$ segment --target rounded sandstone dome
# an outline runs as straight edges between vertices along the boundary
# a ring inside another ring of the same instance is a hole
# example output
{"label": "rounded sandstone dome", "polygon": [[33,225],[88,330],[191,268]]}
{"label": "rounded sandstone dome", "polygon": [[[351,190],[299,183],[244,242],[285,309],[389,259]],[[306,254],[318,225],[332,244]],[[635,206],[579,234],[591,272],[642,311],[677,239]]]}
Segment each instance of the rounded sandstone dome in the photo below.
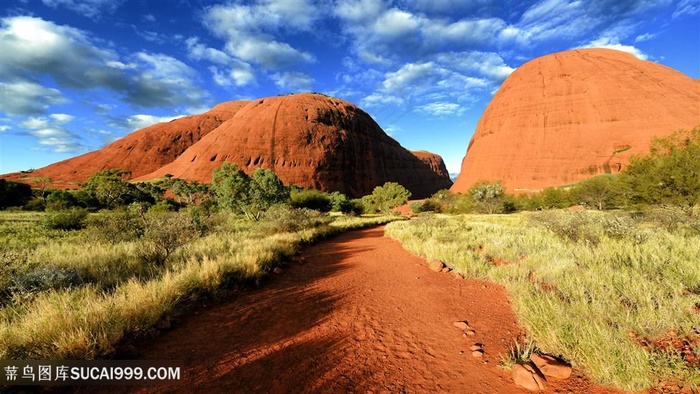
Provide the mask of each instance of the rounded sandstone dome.
{"label": "rounded sandstone dome", "polygon": [[249,101],[230,101],[218,105],[205,113],[178,118],[168,122],[158,123],[131,133],[111,143],[99,150],[58,162],[34,171],[32,177],[47,176],[57,183],[54,187],[69,186],[76,187],[78,182],[83,182],[96,172],[104,170],[117,168],[130,171],[133,177],[138,177],[151,172],[174,160],[188,148],[197,142],[204,136],[235,115]]}
{"label": "rounded sandstone dome", "polygon": [[480,180],[501,181],[511,191],[527,191],[576,182],[598,174],[619,172],[628,164],[630,155],[646,153],[653,138],[667,135],[679,129],[692,129],[700,124],[700,82],[672,69],[653,62],[640,60],[628,53],[607,49],[578,49],[543,56],[526,63],[514,71],[504,82],[482,115],[462,163],[461,173],[453,186],[452,191],[463,192]]}
{"label": "rounded sandstone dome", "polygon": [[269,97],[251,102],[241,109],[230,119],[188,149],[173,162],[140,179],[151,179],[170,174],[178,178],[210,183],[213,170],[226,162],[233,162],[248,173],[257,167],[272,169],[285,184],[294,184],[326,191],[339,191],[354,197],[370,193],[377,186],[389,181],[399,182],[418,196],[425,196],[451,185],[446,169],[443,175],[433,171],[435,158],[422,160],[414,155],[385,133],[368,114],[349,102],[319,94],[305,93],[286,96]]}

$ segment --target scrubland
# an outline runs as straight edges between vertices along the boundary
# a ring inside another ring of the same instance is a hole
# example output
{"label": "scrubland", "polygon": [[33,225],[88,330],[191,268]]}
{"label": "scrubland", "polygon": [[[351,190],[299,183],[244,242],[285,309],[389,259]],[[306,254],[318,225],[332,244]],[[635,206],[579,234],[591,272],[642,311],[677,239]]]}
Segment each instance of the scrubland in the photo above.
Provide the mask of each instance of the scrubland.
{"label": "scrubland", "polygon": [[[521,338],[521,350],[531,343],[538,351],[563,358],[590,376],[594,382],[635,390],[649,388],[661,381],[679,381],[694,389],[700,389],[700,231],[699,218],[675,210],[654,209],[644,212],[577,212],[558,210],[502,215],[422,215],[409,221],[392,223],[387,226],[387,235],[400,241],[407,249],[420,256],[443,261],[448,267],[469,277],[487,279],[503,285],[509,292],[516,313],[530,338]],[[506,364],[509,356],[503,355]]]}
{"label": "scrubland", "polygon": [[70,231],[52,230],[51,213],[11,212],[0,213],[0,345],[0,359],[89,359],[114,355],[118,344],[126,337],[147,333],[160,321],[187,308],[192,301],[222,297],[239,287],[258,283],[275,267],[296,254],[301,245],[342,231],[385,223],[398,218],[393,216],[353,217],[280,207],[272,207],[261,221],[249,221],[233,214],[219,213],[204,216],[194,208],[177,212],[149,212],[145,214],[126,209],[89,214],[84,229]]}

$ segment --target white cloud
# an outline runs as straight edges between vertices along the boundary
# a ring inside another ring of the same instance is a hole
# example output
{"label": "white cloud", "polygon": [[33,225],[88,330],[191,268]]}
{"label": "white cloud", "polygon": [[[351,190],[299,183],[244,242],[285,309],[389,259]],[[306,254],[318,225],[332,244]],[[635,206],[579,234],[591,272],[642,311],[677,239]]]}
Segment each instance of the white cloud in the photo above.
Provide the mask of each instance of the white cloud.
{"label": "white cloud", "polygon": [[52,105],[65,103],[67,101],[59,90],[42,86],[34,82],[27,80],[19,80],[14,82],[4,83],[0,82],[0,111],[12,115],[25,115],[45,113],[48,108]]}
{"label": "white cloud", "polygon": [[375,92],[363,98],[361,101],[362,106],[369,107],[375,107],[383,105],[404,105],[404,99],[395,95],[385,94],[379,92]]}
{"label": "white cloud", "polygon": [[293,47],[287,43],[279,40],[279,31],[309,31],[312,27],[313,22],[319,17],[319,5],[313,4],[306,0],[274,1],[270,0],[251,5],[233,4],[212,6],[204,12],[203,22],[215,35],[226,40],[225,51],[229,54],[245,62],[252,62],[260,65],[268,69],[276,69],[285,68],[300,63],[310,63],[316,60],[313,54]]}
{"label": "white cloud", "polygon": [[173,116],[158,116],[143,114],[136,114],[138,115],[127,116],[125,122],[125,126],[132,130],[138,130],[153,125],[157,123],[168,122],[182,117],[185,115]]}
{"label": "white cloud", "polygon": [[675,10],[672,15],[673,19],[684,15],[692,16],[696,15],[700,13],[700,0],[681,0],[678,4]]}
{"label": "white cloud", "polygon": [[614,42],[607,38],[602,38],[593,41],[582,47],[585,48],[603,48],[612,49],[620,51],[629,53],[642,60],[648,60],[648,55],[647,55],[639,49],[633,46],[620,44],[619,42]]}
{"label": "white cloud", "polygon": [[74,116],[67,114],[59,113],[56,113],[49,115],[55,122],[62,124],[67,123],[71,121],[75,118]]}
{"label": "white cloud", "polygon": [[[113,50],[99,47],[89,37],[89,33],[67,26],[60,26],[39,18],[22,16],[3,18],[0,30],[0,40],[3,46],[3,60],[0,64],[0,78],[15,84],[21,83],[38,85],[34,82],[26,82],[47,77],[53,79],[58,87],[83,90],[103,88],[121,94],[127,103],[146,107],[165,105],[192,104],[206,96],[206,92],[195,86],[196,72],[180,61],[166,55],[139,53],[129,56],[124,60]],[[44,104],[36,104],[30,107],[36,112],[49,107]],[[56,90],[52,97],[60,96]],[[48,104],[56,103],[54,98]],[[46,94],[48,88],[42,88]]]}
{"label": "white cloud", "polygon": [[272,78],[276,86],[287,91],[306,91],[310,90],[315,80],[307,74],[299,72],[287,72],[285,73],[277,73],[272,75]]}
{"label": "white cloud", "polygon": [[466,109],[460,105],[455,103],[443,102],[435,102],[420,106],[416,108],[417,111],[431,115],[438,116],[459,116],[463,114]]}
{"label": "white cloud", "polygon": [[403,131],[403,129],[399,126],[395,124],[391,124],[382,129],[384,130],[386,134],[393,137],[397,134]]}
{"label": "white cloud", "polygon": [[188,55],[191,59],[198,60],[206,60],[216,64],[223,65],[229,64],[232,59],[229,55],[222,51],[208,47],[200,43],[198,37],[190,37],[185,42],[188,49]]}
{"label": "white cloud", "polygon": [[445,67],[464,73],[478,72],[480,74],[498,82],[502,81],[512,73],[514,69],[506,64],[502,57],[496,53],[492,52],[486,52],[473,51],[469,52],[452,52],[437,54],[436,61]]}
{"label": "white cloud", "polygon": [[99,18],[104,13],[110,14],[115,12],[126,0],[41,0],[45,5],[53,8],[64,7],[83,16],[94,19]]}
{"label": "white cloud", "polygon": [[655,38],[659,35],[658,34],[652,33],[646,33],[639,35],[635,38],[634,42],[641,42],[650,40]]}
{"label": "white cloud", "polygon": [[388,73],[382,84],[386,90],[400,93],[408,89],[412,89],[418,82],[423,82],[428,80],[437,74],[439,71],[434,63],[430,62],[424,63],[408,63],[395,72]]}
{"label": "white cloud", "polygon": [[52,114],[48,117],[29,117],[18,124],[22,129],[26,129],[20,133],[36,137],[38,144],[51,148],[53,151],[61,153],[82,151],[84,147],[80,141],[80,137],[66,129],[62,125],[74,119],[74,117],[66,114]]}
{"label": "white cloud", "polygon": [[39,144],[51,148],[54,152],[61,153],[69,153],[81,151],[85,149],[85,146],[79,142],[80,138],[74,134],[63,128],[54,126],[44,128],[30,131],[26,134],[36,137]]}
{"label": "white cloud", "polygon": [[10,126],[4,125],[0,125],[0,132],[4,132],[10,130],[11,128]]}

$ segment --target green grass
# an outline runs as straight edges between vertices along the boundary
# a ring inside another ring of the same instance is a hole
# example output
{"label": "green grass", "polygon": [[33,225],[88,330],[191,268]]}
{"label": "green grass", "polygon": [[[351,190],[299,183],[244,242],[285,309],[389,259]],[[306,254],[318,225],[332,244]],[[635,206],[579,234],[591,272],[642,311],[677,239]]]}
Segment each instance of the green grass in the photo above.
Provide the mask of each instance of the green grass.
{"label": "green grass", "polygon": [[[631,340],[628,334],[632,331],[640,337],[657,338],[674,329],[680,334],[693,336],[700,327],[700,315],[692,311],[700,299],[700,235],[690,227],[681,225],[670,231],[655,223],[633,218],[624,213],[584,213],[556,212],[543,214],[435,216],[387,225],[387,234],[398,240],[409,250],[423,257],[442,260],[451,268],[468,276],[490,280],[504,285],[509,292],[519,319],[542,352],[562,357],[583,370],[596,382],[634,390],[649,388],[662,380],[677,379],[696,389],[700,388],[700,366],[686,363],[673,351],[646,350]],[[491,264],[496,259],[509,263],[505,265]]]}
{"label": "green grass", "polygon": [[149,239],[134,239],[113,243],[94,236],[94,228],[76,231],[56,231],[39,228],[40,214],[25,215],[0,213],[0,244],[4,251],[0,274],[0,359],[90,359],[113,355],[117,344],[126,336],[146,332],[161,319],[183,309],[192,300],[202,297],[217,297],[233,286],[246,283],[256,283],[284,259],[296,253],[301,245],[347,230],[377,225],[399,219],[395,216],[357,217],[334,216],[332,222],[294,232],[272,232],[267,227],[225,216],[221,217],[209,233],[176,248],[162,264],[151,264],[144,257],[144,250],[149,251]]}

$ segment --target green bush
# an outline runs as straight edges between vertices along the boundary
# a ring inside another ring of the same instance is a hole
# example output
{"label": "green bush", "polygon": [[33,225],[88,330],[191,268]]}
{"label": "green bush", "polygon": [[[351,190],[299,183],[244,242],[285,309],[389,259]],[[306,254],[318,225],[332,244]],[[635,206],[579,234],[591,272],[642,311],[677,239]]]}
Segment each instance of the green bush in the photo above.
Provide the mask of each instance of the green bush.
{"label": "green bush", "polygon": [[333,207],[333,202],[331,198],[328,194],[321,191],[310,189],[304,189],[300,190],[292,190],[290,197],[290,205],[294,208],[306,208],[322,212],[329,212]]}
{"label": "green bush", "polygon": [[145,231],[137,253],[143,261],[150,264],[161,265],[165,264],[168,258],[177,248],[198,238],[200,233],[189,215],[172,212],[161,212],[146,214],[146,222]]}
{"label": "green bush", "polygon": [[583,212],[576,212],[547,210],[531,214],[530,218],[533,222],[542,226],[548,229],[560,237],[574,242],[592,245],[597,245],[601,239],[599,229],[590,216]]}
{"label": "green bush", "polygon": [[401,185],[395,182],[386,182],[384,185],[375,187],[372,194],[362,197],[362,204],[363,202],[365,212],[372,213],[379,211],[387,214],[391,209],[406,203],[411,196],[411,192]]}
{"label": "green bush", "polygon": [[88,214],[86,210],[78,208],[72,208],[70,209],[47,213],[41,221],[41,225],[46,229],[67,230],[78,230],[84,227]]}
{"label": "green bush", "polygon": [[121,207],[110,211],[102,211],[94,215],[88,219],[88,228],[91,235],[100,240],[114,244],[121,242],[135,240],[144,236],[145,232],[145,221],[140,215],[136,207]]}
{"label": "green bush", "polygon": [[75,207],[79,205],[77,199],[73,193],[65,190],[54,190],[49,192],[46,198],[46,211],[55,211],[64,210],[70,208]]}
{"label": "green bush", "polygon": [[331,220],[328,216],[317,211],[304,208],[293,208],[285,204],[279,204],[271,207],[265,214],[262,227],[273,232],[291,232],[313,228],[330,223]]}
{"label": "green bush", "polygon": [[441,206],[438,202],[431,199],[427,199],[422,202],[415,202],[410,204],[409,207],[413,213],[432,212],[440,213],[442,210]]}
{"label": "green bush", "polygon": [[33,198],[33,199],[26,203],[22,208],[22,210],[29,211],[43,211],[47,209],[47,206],[43,199],[39,198]]}

